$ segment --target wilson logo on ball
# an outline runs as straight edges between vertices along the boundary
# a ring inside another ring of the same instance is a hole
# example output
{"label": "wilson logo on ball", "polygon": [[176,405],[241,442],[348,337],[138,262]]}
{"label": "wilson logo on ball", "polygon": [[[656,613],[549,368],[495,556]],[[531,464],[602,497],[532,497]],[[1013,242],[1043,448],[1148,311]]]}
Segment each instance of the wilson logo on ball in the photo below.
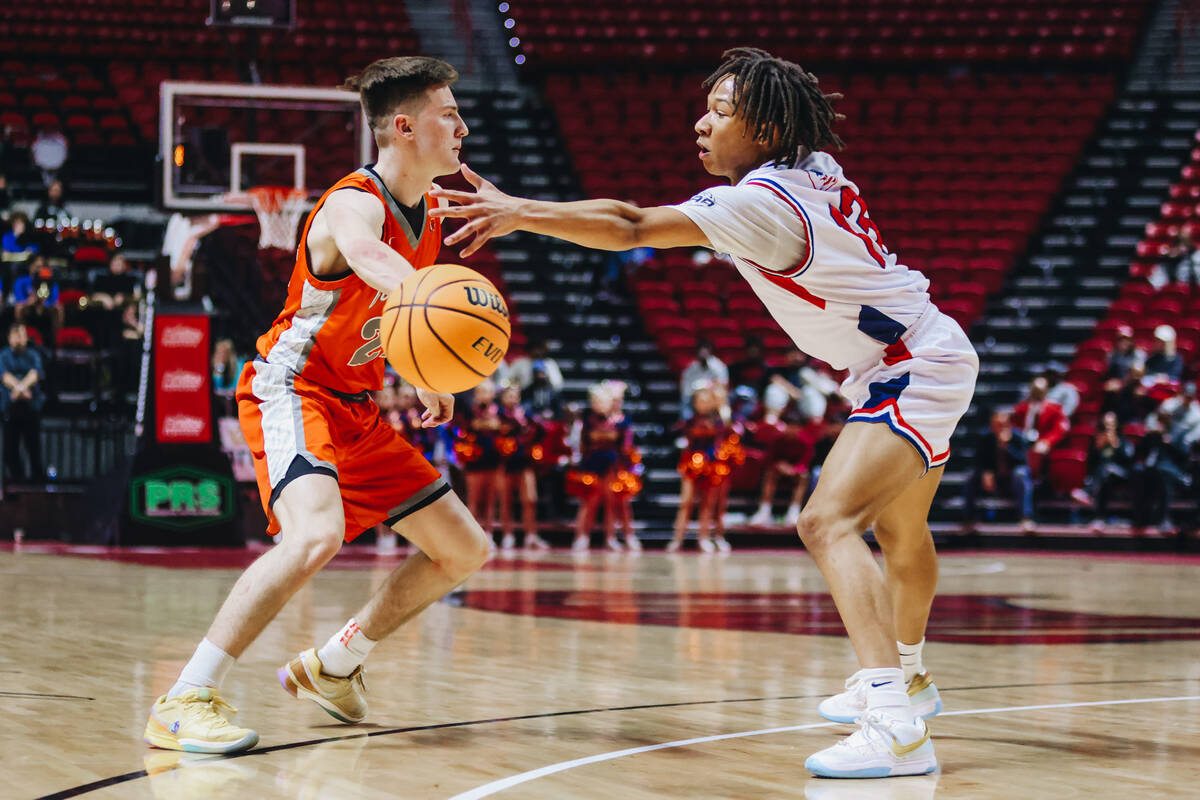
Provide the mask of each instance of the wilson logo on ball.
{"label": "wilson logo on ball", "polygon": [[[413,272],[389,293],[378,329],[379,343],[392,367],[407,381],[415,386],[441,392],[457,393],[473,387],[492,374],[503,359],[509,345],[511,321],[506,302],[496,287],[482,274],[461,265],[436,265]],[[374,355],[374,350],[364,350],[363,357]]]}
{"label": "wilson logo on ball", "polygon": [[485,308],[495,311],[508,319],[508,313],[505,302],[499,294],[490,292],[480,287],[474,286],[464,286],[468,305]]}

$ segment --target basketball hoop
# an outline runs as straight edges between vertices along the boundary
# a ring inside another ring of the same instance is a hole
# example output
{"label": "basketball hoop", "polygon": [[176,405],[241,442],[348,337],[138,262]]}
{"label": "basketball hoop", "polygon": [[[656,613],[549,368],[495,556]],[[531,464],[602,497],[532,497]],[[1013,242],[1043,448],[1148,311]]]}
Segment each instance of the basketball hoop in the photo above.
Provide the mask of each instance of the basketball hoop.
{"label": "basketball hoop", "polygon": [[275,186],[250,187],[246,192],[227,193],[224,197],[225,202],[252,207],[260,224],[259,249],[276,248],[287,250],[295,250],[297,229],[308,198],[306,190],[298,188]]}

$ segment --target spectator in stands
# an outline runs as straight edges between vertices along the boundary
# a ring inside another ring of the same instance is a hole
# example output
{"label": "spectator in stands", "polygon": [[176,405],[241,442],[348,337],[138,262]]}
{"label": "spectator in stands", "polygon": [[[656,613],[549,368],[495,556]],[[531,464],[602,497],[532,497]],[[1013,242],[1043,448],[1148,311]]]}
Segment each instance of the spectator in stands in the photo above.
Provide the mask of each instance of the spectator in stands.
{"label": "spectator in stands", "polygon": [[524,392],[526,399],[526,409],[529,414],[535,417],[557,418],[562,415],[563,407],[561,393],[551,382],[550,373],[544,360],[533,363],[532,376],[532,382]]}
{"label": "spectator in stands", "polygon": [[1117,382],[1117,390],[1107,393],[1102,409],[1104,411],[1114,411],[1121,425],[1134,421],[1139,421],[1152,409],[1154,402],[1149,396],[1144,380],[1147,372],[1143,363],[1135,363],[1129,370],[1124,379]]}
{"label": "spectator in stands", "polygon": [[1051,365],[1044,370],[1043,375],[1048,385],[1047,400],[1056,403],[1063,409],[1063,413],[1068,419],[1072,417],[1080,402],[1080,394],[1078,388],[1073,384],[1063,380],[1061,368],[1056,365]]}
{"label": "spectator in stands", "polygon": [[1020,433],[1014,428],[1012,415],[1003,409],[992,412],[989,430],[980,440],[976,448],[973,474],[966,484],[965,507],[968,523],[977,522],[976,501],[979,495],[1012,497],[1024,529],[1031,530],[1034,524],[1034,478],[1027,461],[1027,445]]}
{"label": "spectator in stands", "polygon": [[766,444],[763,475],[759,507],[747,522],[752,526],[765,526],[773,524],[772,509],[777,486],[781,479],[792,487],[789,503],[782,523],[787,526],[796,525],[810,485],[810,466],[816,441],[824,428],[818,420],[808,424],[809,420],[797,412],[792,414],[780,432]]}
{"label": "spectator in stands", "polygon": [[65,190],[62,181],[57,178],[50,182],[42,199],[34,215],[36,219],[54,220],[65,217],[69,218],[70,214],[65,203]]}
{"label": "spectator in stands", "polygon": [[[8,333],[8,347],[0,351],[0,381],[4,385],[0,395],[0,414],[3,418],[4,432],[4,467],[10,480],[17,482],[32,481],[41,482],[45,476],[42,460],[40,437],[40,415],[45,399],[43,389],[44,371],[41,356],[36,349],[29,347],[28,332],[23,324],[17,323],[10,326]],[[20,452],[22,443],[29,462],[29,471],[25,471]]]}
{"label": "spectator in stands", "polygon": [[28,274],[15,278],[12,295],[16,310],[16,319],[37,330],[42,342],[51,344],[54,340],[56,331],[62,327],[63,311],[59,303],[59,290],[55,275],[44,255],[38,254],[29,259]]}
{"label": "spectator in stands", "polygon": [[787,392],[794,402],[797,410],[804,420],[817,419],[824,417],[829,398],[837,395],[839,384],[827,375],[815,369],[809,356],[797,349],[790,349],[787,356],[787,365],[771,377],[771,383]]}
{"label": "spectator in stands", "polygon": [[245,360],[237,356],[232,339],[224,338],[218,340],[214,346],[212,358],[212,387],[215,394],[221,397],[232,399],[234,395]]}
{"label": "spectator in stands", "polygon": [[1153,381],[1164,379],[1174,382],[1182,381],[1184,365],[1183,359],[1176,349],[1176,331],[1171,325],[1163,324],[1156,327],[1154,334],[1155,340],[1154,349],[1145,362],[1147,378]]}
{"label": "spectator in stands", "polygon": [[697,344],[695,359],[684,370],[680,381],[681,397],[681,405],[686,419],[692,413],[692,397],[695,390],[700,387],[715,384],[728,388],[729,380],[729,371],[726,365],[714,355],[712,343],[704,339],[700,339]]}
{"label": "spectator in stands", "polygon": [[767,371],[765,355],[762,340],[756,336],[747,336],[743,357],[729,365],[730,386],[735,389],[742,387],[747,387],[755,392],[756,396],[761,396],[765,384]]}
{"label": "spectator in stands", "polygon": [[126,256],[120,252],[115,252],[110,256],[107,268],[94,270],[88,276],[91,292],[91,301],[107,309],[120,308],[126,299],[137,296],[140,288],[141,274],[132,269]]}
{"label": "spectator in stands", "polygon": [[1070,424],[1061,406],[1047,399],[1049,385],[1044,377],[1037,377],[1031,383],[1028,395],[1012,410],[1012,424],[1028,444],[1027,461],[1034,479],[1041,478],[1047,454],[1065,437]]}
{"label": "spectator in stands", "polygon": [[1102,419],[1101,426],[1090,445],[1087,464],[1088,474],[1084,487],[1071,492],[1072,498],[1084,506],[1095,506],[1098,520],[1110,521],[1108,510],[1114,494],[1118,488],[1128,483],[1133,457],[1133,446],[1122,436],[1116,413],[1107,412]]}
{"label": "spectator in stands", "polygon": [[1158,410],[1165,416],[1172,439],[1177,442],[1184,452],[1191,452],[1200,442],[1200,403],[1196,399],[1197,383],[1187,383],[1179,394],[1165,400]]}
{"label": "spectator in stands", "polygon": [[1173,525],[1170,516],[1172,502],[1177,488],[1190,486],[1191,479],[1187,471],[1188,454],[1182,442],[1175,437],[1171,416],[1160,409],[1152,414],[1145,434],[1135,449],[1133,459],[1133,524],[1135,528],[1147,532],[1168,529]]}
{"label": "spectator in stands", "polygon": [[1143,362],[1145,357],[1141,350],[1136,347],[1133,329],[1127,325],[1123,325],[1117,328],[1114,350],[1110,356],[1105,388],[1105,392],[1114,392],[1120,389],[1132,367]]}
{"label": "spectator in stands", "polygon": [[29,257],[38,252],[38,247],[33,241],[29,218],[24,212],[18,211],[11,215],[9,222],[10,229],[0,241],[5,260],[20,260],[24,257]]}
{"label": "spectator in stands", "polygon": [[499,383],[504,384],[515,382],[522,392],[528,391],[533,382],[535,368],[541,367],[554,391],[562,391],[563,377],[557,362],[550,356],[546,342],[542,340],[533,340],[528,343],[526,354],[502,365],[494,379]]}
{"label": "spectator in stands", "polygon": [[1163,261],[1156,265],[1149,281],[1158,288],[1171,281],[1192,285],[1200,283],[1200,250],[1192,240],[1189,229],[1184,226],[1172,243]]}

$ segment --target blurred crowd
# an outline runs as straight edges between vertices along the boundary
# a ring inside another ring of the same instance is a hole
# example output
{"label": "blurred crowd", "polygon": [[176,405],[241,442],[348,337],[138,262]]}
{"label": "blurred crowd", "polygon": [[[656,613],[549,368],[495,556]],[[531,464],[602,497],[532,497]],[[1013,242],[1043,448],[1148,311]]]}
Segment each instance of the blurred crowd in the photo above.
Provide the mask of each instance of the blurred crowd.
{"label": "blurred crowd", "polygon": [[1176,349],[1176,331],[1165,323],[1155,328],[1153,345],[1148,352],[1136,346],[1132,328],[1119,327],[1101,389],[1098,414],[1094,421],[1080,413],[1080,388],[1052,369],[1032,381],[1024,399],[1013,408],[993,410],[989,427],[977,444],[974,470],[966,488],[966,514],[971,522],[981,519],[980,498],[986,496],[1010,498],[1024,526],[1032,531],[1038,517],[1038,499],[1065,493],[1100,526],[1128,523],[1141,532],[1170,531],[1180,522],[1172,517],[1172,504],[1178,499],[1195,498],[1200,481],[1200,404],[1196,396],[1196,383],[1185,374],[1185,362]]}
{"label": "blurred crowd", "polygon": [[[49,477],[40,457],[41,416],[47,408],[73,413],[125,408],[136,391],[142,332],[143,276],[120,250],[120,239],[102,221],[73,217],[62,181],[51,179],[32,215],[13,208],[5,176],[0,173],[0,328],[6,332],[8,346],[0,351],[0,377],[5,385],[0,408],[4,423],[4,473],[8,482],[42,483]],[[81,407],[69,409],[59,401],[64,394],[70,394]]]}

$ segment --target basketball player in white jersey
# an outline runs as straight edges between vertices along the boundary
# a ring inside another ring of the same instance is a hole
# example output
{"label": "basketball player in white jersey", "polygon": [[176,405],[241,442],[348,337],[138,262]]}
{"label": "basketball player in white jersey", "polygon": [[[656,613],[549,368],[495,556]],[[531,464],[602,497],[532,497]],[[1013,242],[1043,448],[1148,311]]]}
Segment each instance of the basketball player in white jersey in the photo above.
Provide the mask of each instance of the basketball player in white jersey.
{"label": "basketball player in white jersey", "polygon": [[[707,171],[730,181],[678,205],[641,208],[609,199],[553,204],[508,196],[464,166],[463,171],[477,192],[434,192],[458,205],[429,212],[468,221],[446,244],[466,242],[465,256],[490,239],[519,229],[605,250],[704,246],[732,256],[735,267],[800,349],[850,374],[841,388],[855,409],[825,462],[819,482],[797,525],[799,535],[826,578],[861,665],[843,693],[822,703],[820,712],[833,720],[859,721],[859,731],[807,759],[806,768],[820,776],[869,778],[928,773],[938,766],[924,719],[940,710],[940,700],[920,662],[920,650],[937,580],[937,560],[926,517],[948,457],[950,435],[971,401],[979,359],[961,328],[930,303],[927,278],[903,265],[885,246],[857,189],[828,152],[843,144],[831,129],[837,115],[813,75],[760,49],[728,50],[720,67],[705,81],[708,108],[695,125],[700,158]],[[886,580],[861,536],[871,526],[886,558]]]}

